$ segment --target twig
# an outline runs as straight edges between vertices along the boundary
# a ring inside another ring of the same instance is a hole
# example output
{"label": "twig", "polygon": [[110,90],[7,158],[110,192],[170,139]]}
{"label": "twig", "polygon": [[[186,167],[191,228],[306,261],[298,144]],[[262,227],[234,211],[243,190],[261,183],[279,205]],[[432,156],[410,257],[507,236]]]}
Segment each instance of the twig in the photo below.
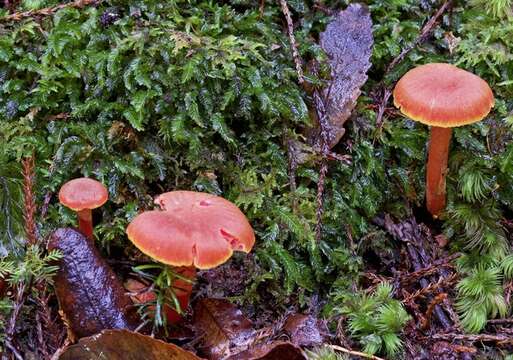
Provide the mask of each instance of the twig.
{"label": "twig", "polygon": [[289,39],[290,44],[293,58],[295,65],[299,83],[303,85],[304,79],[304,75],[302,67],[302,60],[298,51],[296,42],[294,34],[294,27],[291,15],[286,0],[279,0],[281,7],[283,13],[286,19]]}
{"label": "twig", "polygon": [[48,290],[46,281],[37,281],[35,285],[37,293],[34,299],[37,306],[36,318],[38,345],[38,350],[42,356],[40,358],[48,360],[51,356],[49,355],[57,350],[61,346],[66,334],[63,324],[59,322],[59,316],[53,317],[49,304],[50,299],[52,295]]}
{"label": "twig", "polygon": [[[6,346],[12,353],[17,360],[24,360],[20,353],[17,350],[12,344],[11,341],[7,341],[7,340],[4,342]],[[3,354],[3,359],[7,359],[7,355],[5,354]]]}
{"label": "twig", "polygon": [[513,336],[498,335],[490,334],[480,334],[472,335],[452,333],[437,333],[439,334],[434,334],[429,337],[429,339],[440,340],[460,340],[472,342],[485,341],[495,342],[505,344],[513,344]]}
{"label": "twig", "polygon": [[[419,225],[414,217],[411,217],[397,224],[394,223],[390,216],[387,213],[384,218],[377,217],[372,220],[377,225],[384,228],[389,234],[398,240],[406,243],[406,248],[413,265],[414,270],[419,271],[427,266],[423,264],[422,253],[422,247],[426,241],[423,237]],[[451,328],[451,324],[443,310],[439,305],[436,305],[434,311],[437,318],[442,325],[446,330]],[[429,282],[426,278],[422,277],[419,281],[422,288],[425,288],[429,286]]]}
{"label": "twig", "polygon": [[[12,344],[12,340],[15,333],[16,327],[17,319],[22,307],[24,302],[25,288],[25,283],[22,281],[16,285],[16,293],[12,311],[9,319],[5,333],[5,344],[12,345],[8,347],[17,359],[19,355],[16,350]],[[7,360],[9,358],[6,352],[2,356],[2,360]]]}
{"label": "twig", "polygon": [[35,175],[34,170],[35,166],[34,155],[31,156],[22,160],[23,188],[24,204],[23,213],[25,233],[29,244],[35,245],[37,243],[36,228],[35,218],[36,210],[36,206],[34,194],[34,177]]}
{"label": "twig", "polygon": [[378,111],[376,119],[376,128],[380,129],[382,125],[383,120],[383,116],[390,97],[392,94],[392,92],[390,88],[384,87],[382,91],[382,98],[378,107]]}
{"label": "twig", "polygon": [[5,223],[5,232],[6,236],[9,240],[10,247],[10,251],[15,255],[19,255],[19,244],[15,237],[13,232],[13,228],[11,218],[11,213],[10,204],[11,198],[8,181],[5,177],[0,176],[0,182],[3,187],[3,201],[0,201],[0,210],[4,213]]}
{"label": "twig", "polygon": [[425,41],[434,28],[439,19],[451,4],[452,0],[446,0],[438,10],[426,23],[422,28],[420,33],[418,37],[409,45],[403,49],[399,55],[395,57],[391,63],[387,67],[385,74],[387,74],[399,63],[404,59],[406,55],[416,47]]}
{"label": "twig", "polygon": [[260,18],[262,18],[264,14],[265,6],[265,0],[260,0],[259,9],[259,14]]}
{"label": "twig", "polygon": [[433,274],[437,272],[442,267],[450,267],[454,266],[450,263],[461,255],[461,253],[457,253],[442,259],[434,262],[431,266],[425,267],[413,272],[400,274],[399,282],[404,285],[405,284],[411,283],[415,281],[419,278],[428,276]]}
{"label": "twig", "polygon": [[420,329],[425,330],[429,328],[431,322],[431,318],[434,310],[436,306],[444,301],[447,297],[447,293],[442,293],[435,296],[435,297],[430,303],[426,312],[426,315],[423,322],[422,323]]}
{"label": "twig", "polygon": [[491,319],[487,321],[487,324],[496,325],[502,325],[509,324],[513,324],[513,319],[511,318],[507,318],[503,319]]}
{"label": "twig", "polygon": [[[388,66],[383,77],[384,79],[406,56],[406,55],[419,45],[426,41],[429,35],[433,30],[436,24],[445,11],[450,7],[452,0],[446,0],[434,15],[423,26],[419,35],[415,40],[403,49],[400,54],[396,56]],[[380,129],[382,127],[384,110],[392,92],[390,88],[384,87],[382,82],[379,87],[383,87],[382,94],[382,98],[380,102],[379,109],[376,120],[376,128]]]}
{"label": "twig", "polygon": [[77,0],[73,2],[61,4],[51,7],[36,10],[32,10],[21,12],[16,12],[6,16],[0,18],[0,23],[3,22],[20,21],[26,18],[41,16],[49,16],[62,9],[70,7],[71,8],[82,8],[86,6],[99,4],[103,0]]}
{"label": "twig", "polygon": [[[295,194],[297,189],[296,176],[296,172],[298,164],[296,157],[294,154],[294,148],[292,140],[288,140],[287,143],[288,166],[289,174],[289,183],[291,194]],[[295,214],[298,206],[298,202],[295,195],[292,202],[292,208]]]}
{"label": "twig", "polygon": [[331,349],[355,356],[357,356],[373,360],[386,360],[384,359],[374,355],[368,354],[361,352],[348,349],[340,346],[334,345],[328,345]]}
{"label": "twig", "polygon": [[452,274],[445,278],[440,278],[436,283],[432,283],[427,286],[420,289],[404,298],[402,302],[407,303],[413,302],[416,298],[425,296],[432,293],[438,289],[442,288],[442,286],[446,286],[452,284],[456,282],[458,278],[458,274]]}
{"label": "twig", "polygon": [[[314,90],[314,98],[315,108],[319,122],[321,138],[321,155],[322,153],[321,166],[319,172],[319,177],[317,185],[317,193],[316,200],[317,202],[316,219],[317,220],[315,230],[316,241],[320,242],[322,235],[322,218],[324,211],[324,186],[326,174],[327,174],[328,166],[326,157],[329,152],[329,146],[328,146],[330,138],[329,133],[329,126],[326,120],[326,111],[323,99],[322,100],[318,90]],[[331,90],[331,84],[328,93],[329,94]]]}

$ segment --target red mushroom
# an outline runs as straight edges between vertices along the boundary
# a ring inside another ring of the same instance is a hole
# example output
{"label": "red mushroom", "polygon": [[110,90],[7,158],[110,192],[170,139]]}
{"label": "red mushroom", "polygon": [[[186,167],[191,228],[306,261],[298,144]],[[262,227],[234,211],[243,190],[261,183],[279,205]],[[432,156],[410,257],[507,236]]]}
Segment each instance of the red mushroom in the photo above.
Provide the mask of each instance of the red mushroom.
{"label": "red mushroom", "polygon": [[103,184],[95,180],[88,178],[77,178],[69,181],[62,186],[59,192],[59,200],[61,204],[77,212],[79,229],[87,238],[92,239],[93,237],[92,210],[103,205],[108,200],[108,194],[107,190]]}
{"label": "red mushroom", "polygon": [[[123,286],[131,293],[130,297],[135,304],[151,303],[156,301],[157,297],[156,293],[149,287],[139,280],[132,279],[128,279]],[[187,308],[192,290],[192,283],[181,279],[176,279],[173,283],[172,287],[181,309]],[[181,319],[181,315],[169,306],[166,304],[163,308],[163,312],[167,318],[167,322],[171,324],[178,323]],[[175,273],[186,278],[194,278],[196,274],[195,268],[182,267],[180,268],[175,268]],[[154,306],[150,306],[150,310],[155,311]]]}
{"label": "red mushroom", "polygon": [[478,122],[486,116],[494,105],[494,97],[492,91],[486,82],[476,75],[452,65],[443,63],[433,63],[420,66],[409,71],[399,80],[393,92],[395,106],[399,108],[401,112],[411,119],[431,126],[426,179],[426,203],[428,211],[436,218],[444,210],[446,201],[445,190],[446,186],[445,179],[447,171],[448,153],[452,132],[452,128]]}
{"label": "red mushroom", "polygon": [[[155,201],[163,209],[144,212],[135,217],[126,230],[128,237],[138,249],[152,258],[165,264],[180,267],[207,269],[215,267],[227,261],[232,255],[234,250],[246,252],[251,251],[255,241],[255,235],[245,215],[232,203],[220,197],[204,193],[188,191],[173,191],[158,196]],[[184,289],[183,296],[189,298],[192,287]]]}

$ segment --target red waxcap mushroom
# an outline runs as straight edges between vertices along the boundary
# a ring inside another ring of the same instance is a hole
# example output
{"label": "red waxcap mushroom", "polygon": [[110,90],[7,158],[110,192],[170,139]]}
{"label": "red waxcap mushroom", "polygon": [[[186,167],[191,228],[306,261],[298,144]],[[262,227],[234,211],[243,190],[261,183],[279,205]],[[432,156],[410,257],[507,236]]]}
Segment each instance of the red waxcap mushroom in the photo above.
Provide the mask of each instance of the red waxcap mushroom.
{"label": "red waxcap mushroom", "polygon": [[426,206],[435,219],[445,207],[446,196],[445,191],[446,186],[445,179],[447,171],[448,153],[450,141],[452,134],[452,128],[478,122],[486,116],[494,105],[494,96],[488,84],[478,76],[450,64],[442,63],[433,63],[420,66],[409,71],[399,80],[393,92],[395,106],[399,108],[401,112],[411,119],[432,126],[431,130],[426,177]]}
{"label": "red waxcap mushroom", "polygon": [[105,186],[101,183],[93,179],[87,178],[78,178],[69,181],[62,186],[59,192],[59,200],[61,204],[77,212],[79,220],[79,230],[92,240],[93,229],[92,224],[92,214],[91,210],[101,206],[108,200],[108,192]]}
{"label": "red waxcap mushroom", "polygon": [[494,96],[488,84],[478,76],[450,64],[442,63],[432,63],[417,67],[407,72],[398,82],[393,92],[395,106],[399,108],[401,112],[411,119],[428,125],[446,128],[456,127],[478,122],[486,116],[494,105]]}
{"label": "red waxcap mushroom", "polygon": [[215,267],[225,262],[231,257],[234,250],[246,252],[251,251],[255,241],[255,236],[252,228],[244,214],[232,203],[220,197],[205,193],[186,191],[171,191],[158,196],[155,201],[160,206],[162,210],[144,212],[135,217],[126,230],[128,237],[141,251],[154,259],[166,264],[177,266],[194,266],[200,269],[207,269]]}

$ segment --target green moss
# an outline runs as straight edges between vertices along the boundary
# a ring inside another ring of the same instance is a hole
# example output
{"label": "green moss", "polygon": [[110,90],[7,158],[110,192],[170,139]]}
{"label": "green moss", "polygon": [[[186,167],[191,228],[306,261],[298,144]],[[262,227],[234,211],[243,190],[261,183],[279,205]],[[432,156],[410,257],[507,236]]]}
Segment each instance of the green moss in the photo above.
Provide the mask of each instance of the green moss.
{"label": "green moss", "polygon": [[[448,216],[442,219],[453,250],[505,258],[512,252],[500,220],[513,211],[513,173],[512,112],[513,78],[511,24],[504,20],[499,0],[492,3],[488,14],[462,3],[454,6],[451,19],[446,14],[427,42],[411,51],[389,74],[383,72],[402,49],[416,39],[422,26],[436,10],[430,3],[411,0],[367,0],[374,23],[375,42],[369,79],[341,144],[333,150],[353,157],[351,164],[330,161],[326,184],[322,240],[315,242],[316,198],[319,164],[317,155],[297,167],[294,191],[289,178],[288,140],[303,141],[303,126],[309,123],[309,95],[299,86],[279,5],[268,0],[261,14],[258,1],[113,0],[82,9],[64,9],[38,23],[30,19],[0,25],[0,234],[3,247],[12,252],[23,237],[20,208],[21,185],[19,159],[34,152],[37,166],[37,194],[40,205],[46,193],[54,194],[67,179],[83,175],[97,178],[108,186],[111,201],[99,211],[102,220],[96,231],[104,252],[128,248],[127,255],[133,254],[123,230],[137,211],[151,207],[154,194],[175,189],[193,189],[222,195],[241,207],[257,231],[256,260],[260,266],[245,300],[257,302],[262,283],[277,298],[299,293],[304,305],[312,294],[349,293],[359,282],[359,273],[365,268],[364,253],[391,254],[398,245],[371,221],[384,211],[398,218],[409,215],[414,207],[423,207],[427,128],[387,111],[382,128],[376,128],[375,89],[380,80],[390,85],[410,68],[426,62],[447,61],[478,73],[493,86],[497,105],[485,122],[456,130],[452,146],[448,181]],[[315,40],[330,18],[310,1],[288,1],[294,15],[299,51],[305,60],[325,58]],[[52,197],[47,217],[39,221],[42,236],[55,227],[73,225],[75,218]],[[447,40],[449,32],[460,41],[451,54]],[[55,2],[25,1],[25,8],[47,6]],[[326,6],[344,7],[349,1],[325,1]],[[461,291],[459,301],[479,301]],[[473,306],[461,306],[463,317]],[[339,305],[333,298],[326,311]]]}

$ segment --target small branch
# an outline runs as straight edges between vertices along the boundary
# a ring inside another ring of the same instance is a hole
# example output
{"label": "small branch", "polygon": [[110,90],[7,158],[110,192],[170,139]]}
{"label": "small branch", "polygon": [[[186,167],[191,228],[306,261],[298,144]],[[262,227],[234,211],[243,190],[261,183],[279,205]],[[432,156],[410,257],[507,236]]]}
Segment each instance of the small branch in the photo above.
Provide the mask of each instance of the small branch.
{"label": "small branch", "polygon": [[6,340],[5,342],[4,342],[7,348],[9,349],[16,359],[17,360],[24,360],[20,353],[17,350],[12,344],[11,342]]}
{"label": "small branch", "polygon": [[509,318],[504,318],[506,319],[492,319],[487,321],[487,324],[496,325],[502,325],[509,324],[513,324],[513,319]]}
{"label": "small branch", "polygon": [[399,55],[395,57],[391,63],[388,66],[385,73],[386,74],[390,73],[392,69],[402,61],[406,56],[410,52],[416,47],[424,42],[427,38],[434,28],[439,19],[452,3],[452,0],[446,0],[438,10],[426,23],[422,28],[420,33],[418,37],[409,45],[403,49]]}
{"label": "small branch", "polygon": [[450,263],[461,255],[461,253],[457,253],[442,259],[434,262],[431,266],[425,267],[413,272],[407,273],[400,273],[399,278],[399,282],[404,285],[405,284],[409,284],[416,281],[420,278],[432,275],[439,271],[443,267],[450,267],[454,266]]}
{"label": "small branch", "polygon": [[37,243],[36,226],[35,220],[36,208],[34,193],[34,182],[35,172],[34,170],[35,166],[34,155],[31,156],[22,160],[23,187],[24,205],[23,209],[24,227],[28,243],[34,245]]}
{"label": "small branch", "polygon": [[3,187],[3,202],[0,197],[0,210],[3,214],[5,219],[5,233],[10,245],[10,251],[15,255],[19,255],[19,249],[20,245],[16,239],[13,228],[11,211],[10,207],[10,203],[12,200],[11,196],[8,182],[5,177],[0,176],[0,183]]}
{"label": "small branch", "polygon": [[338,351],[355,356],[357,356],[373,360],[386,360],[377,356],[368,354],[361,352],[348,349],[340,346],[334,345],[327,345],[332,349]]}
{"label": "small branch", "polygon": [[420,289],[406,297],[402,302],[407,303],[413,302],[416,298],[420,297],[424,297],[432,294],[437,290],[442,288],[443,286],[447,286],[455,283],[458,279],[458,274],[452,274],[445,278],[440,278],[437,282],[429,284],[429,285]]}
{"label": "small branch", "polygon": [[385,87],[382,91],[383,93],[382,98],[378,107],[378,111],[376,121],[376,128],[380,129],[382,125],[384,113],[389,100],[392,93],[391,89]]}
{"label": "small branch", "polygon": [[431,318],[434,310],[437,305],[442,303],[447,297],[447,293],[442,293],[438,295],[434,297],[434,298],[430,303],[426,312],[426,315],[423,322],[422,321],[421,328],[423,330],[425,330],[429,328],[431,322]]}
{"label": "small branch", "polygon": [[73,2],[61,4],[51,7],[36,10],[32,10],[21,12],[16,12],[6,16],[0,18],[0,22],[9,22],[13,21],[15,22],[20,21],[26,18],[41,16],[49,16],[62,9],[70,7],[73,8],[82,8],[86,6],[99,4],[102,0],[77,0]]}
{"label": "small branch", "polygon": [[[407,54],[411,52],[413,49],[427,40],[429,34],[431,33],[439,19],[450,6],[452,4],[452,0],[446,0],[434,15],[423,26],[419,35],[414,41],[403,49],[399,55],[395,57],[387,67],[383,79],[405,58]],[[383,117],[386,106],[392,93],[391,89],[385,86],[382,82],[378,88],[382,87],[381,94],[381,100],[378,108],[378,112],[376,120],[376,128],[380,130],[383,122]]]}
{"label": "small branch", "polygon": [[471,335],[452,333],[444,333],[440,334],[434,334],[429,337],[429,340],[445,340],[449,341],[456,340],[460,340],[472,342],[484,341],[495,342],[505,344],[513,344],[513,336],[486,334],[481,334]]}
{"label": "small branch", "polygon": [[[315,108],[319,122],[321,138],[321,152],[322,156],[317,187],[317,194],[316,198],[317,204],[316,216],[317,220],[315,230],[316,241],[320,242],[322,235],[322,218],[324,211],[324,187],[326,174],[328,169],[327,156],[330,151],[328,144],[330,139],[329,128],[326,118],[326,111],[323,99],[322,100],[318,90],[315,90],[313,96],[314,98]],[[328,94],[331,90],[331,85],[328,92]]]}
{"label": "small branch", "polygon": [[[18,358],[19,354],[16,350],[12,344],[12,340],[16,331],[16,327],[17,319],[23,305],[25,297],[25,283],[22,281],[16,285],[16,290],[14,302],[13,307],[7,326],[5,333],[5,338],[4,343],[8,345],[8,347],[13,355]],[[8,356],[5,352],[2,356],[2,360],[6,360],[10,358]]]}
{"label": "small branch", "polygon": [[281,7],[283,13],[286,19],[289,39],[290,44],[293,58],[295,65],[299,83],[303,85],[304,79],[304,75],[302,67],[302,60],[299,53],[297,49],[297,45],[294,34],[294,27],[291,15],[286,0],[279,0]]}

